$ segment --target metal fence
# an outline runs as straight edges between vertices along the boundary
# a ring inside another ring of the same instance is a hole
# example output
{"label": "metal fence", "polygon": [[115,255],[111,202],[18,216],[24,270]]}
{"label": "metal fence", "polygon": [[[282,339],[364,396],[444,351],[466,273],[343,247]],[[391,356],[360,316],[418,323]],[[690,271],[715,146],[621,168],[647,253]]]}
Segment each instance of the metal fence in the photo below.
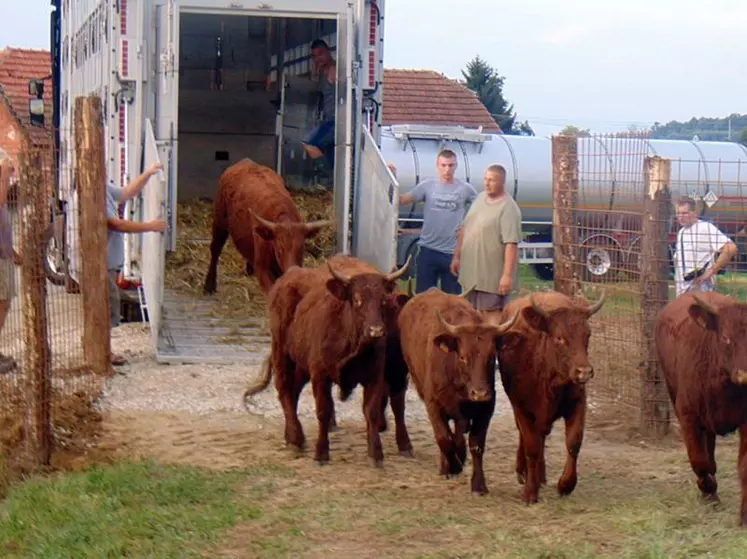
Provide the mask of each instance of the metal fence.
{"label": "metal fence", "polygon": [[[76,104],[76,144],[63,156],[78,163],[76,174],[81,195],[89,200],[79,211],[78,245],[83,272],[75,283],[44,264],[64,234],[65,222],[55,203],[57,158],[53,148],[26,145],[12,164],[15,170],[8,202],[0,211],[6,213],[15,256],[4,253],[0,259],[0,297],[5,297],[7,313],[0,334],[0,457],[9,462],[32,466],[49,464],[54,456],[84,453],[101,420],[94,403],[101,393],[103,378],[111,373],[105,255],[107,234],[103,179],[104,149],[99,105],[80,98]],[[4,243],[6,230],[0,230],[0,243]],[[0,228],[5,224],[0,212]]]}
{"label": "metal fence", "polygon": [[[590,386],[590,407],[618,405],[636,412],[644,431],[662,434],[667,431],[672,415],[654,352],[653,329],[658,311],[676,295],[675,284],[676,262],[674,249],[679,229],[676,210],[682,212],[681,197],[690,197],[695,203],[694,217],[711,222],[738,245],[740,255],[716,279],[716,290],[747,300],[747,279],[745,263],[745,229],[747,210],[744,195],[747,188],[747,153],[735,146],[733,160],[708,156],[710,148],[693,145],[657,145],[645,135],[610,136],[598,135],[587,137],[560,136],[553,138],[553,166],[555,289],[570,294],[581,292],[589,299],[597,298],[603,288],[607,294],[607,305],[592,320],[591,359],[598,372]],[[690,147],[700,156],[689,159],[675,153],[678,149],[686,153]],[[669,148],[671,157],[657,155]],[[699,242],[711,243],[710,237]]]}

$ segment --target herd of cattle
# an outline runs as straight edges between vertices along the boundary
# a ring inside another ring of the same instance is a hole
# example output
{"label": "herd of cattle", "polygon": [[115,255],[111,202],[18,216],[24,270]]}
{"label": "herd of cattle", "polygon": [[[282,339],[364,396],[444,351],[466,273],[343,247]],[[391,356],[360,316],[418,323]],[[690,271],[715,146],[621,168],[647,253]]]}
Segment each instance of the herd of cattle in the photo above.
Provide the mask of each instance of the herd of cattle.
{"label": "herd of cattle", "polygon": [[[409,258],[403,267],[387,273],[350,255],[336,254],[318,268],[302,267],[304,239],[334,222],[304,223],[281,178],[271,170],[247,159],[233,165],[221,176],[215,208],[210,268],[205,281],[205,292],[215,292],[218,257],[229,235],[267,294],[272,351],[263,365],[261,378],[245,392],[244,399],[274,383],[285,416],[285,442],[302,450],[306,440],[297,413],[299,395],[310,380],[314,394],[318,427],[314,458],[321,464],[329,461],[329,432],[336,427],[332,383],[339,387],[339,399],[344,402],[358,385],[363,386],[363,410],[367,426],[368,457],[379,467],[384,459],[380,434],[387,429],[384,410],[390,403],[394,418],[397,446],[401,455],[412,456],[413,449],[405,422],[405,394],[410,378],[426,408],[440,453],[440,472],[447,477],[461,473],[467,460],[467,434],[472,462],[471,491],[482,495],[488,492],[483,470],[486,436],[496,403],[496,365],[513,411],[519,437],[515,467],[525,503],[537,503],[540,486],[546,483],[544,443],[557,419],[565,422],[566,463],[556,488],[561,495],[569,495],[577,484],[577,461],[583,440],[586,408],[586,383],[595,375],[588,353],[591,331],[589,319],[604,306],[604,295],[595,303],[552,290],[524,294],[511,301],[503,311],[476,311],[463,296],[446,294],[437,288],[415,295],[398,287],[410,264]],[[747,306],[719,293],[686,294],[670,302],[658,315],[655,333],[659,361],[692,467],[704,499],[717,500],[715,438],[740,430],[739,471],[742,490],[741,525],[747,524]]]}

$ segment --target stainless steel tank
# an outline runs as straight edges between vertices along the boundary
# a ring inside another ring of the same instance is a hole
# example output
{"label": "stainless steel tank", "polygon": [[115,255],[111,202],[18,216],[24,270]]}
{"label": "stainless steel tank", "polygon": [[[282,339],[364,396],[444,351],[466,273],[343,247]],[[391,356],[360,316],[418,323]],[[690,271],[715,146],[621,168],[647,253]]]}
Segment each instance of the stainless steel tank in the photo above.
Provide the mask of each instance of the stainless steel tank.
{"label": "stainless steel tank", "polygon": [[[709,196],[710,191],[718,198],[710,208],[704,204],[703,214],[732,234],[744,225],[747,214],[747,148],[738,143],[673,140],[654,140],[619,138],[578,138],[580,207],[589,209],[582,214],[589,227],[614,227],[610,220],[620,216],[634,216],[641,211],[644,157],[658,155],[672,160],[671,184],[673,198],[682,195]],[[498,162],[506,168],[508,189],[521,208],[523,220],[529,225],[535,222],[552,223],[552,146],[549,138],[474,133],[457,127],[392,126],[382,129],[382,154],[387,162],[395,164],[401,193],[407,193],[421,180],[437,176],[435,164],[438,152],[444,148],[451,148],[458,157],[457,177],[467,181],[479,192],[483,189],[483,174],[488,165]],[[422,207],[406,205],[400,208],[400,217],[422,218]]]}

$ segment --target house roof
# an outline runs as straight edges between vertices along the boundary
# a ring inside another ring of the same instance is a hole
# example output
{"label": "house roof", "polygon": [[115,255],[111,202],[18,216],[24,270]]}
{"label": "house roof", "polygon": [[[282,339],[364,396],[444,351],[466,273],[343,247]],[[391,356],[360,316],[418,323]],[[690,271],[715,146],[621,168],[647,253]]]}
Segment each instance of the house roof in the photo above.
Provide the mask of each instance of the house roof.
{"label": "house roof", "polygon": [[472,127],[482,126],[485,132],[502,133],[486,108],[475,94],[457,81],[431,70],[385,69],[383,84],[383,125],[402,124],[449,125]]}
{"label": "house roof", "polygon": [[31,126],[28,105],[30,97],[28,93],[28,84],[31,79],[46,78],[51,74],[52,67],[50,51],[43,50],[14,48],[8,47],[0,51],[0,97],[7,103],[11,112],[28,134],[33,143],[39,143],[49,138],[52,121],[52,84],[51,79],[45,80],[44,100],[45,104],[45,127]]}

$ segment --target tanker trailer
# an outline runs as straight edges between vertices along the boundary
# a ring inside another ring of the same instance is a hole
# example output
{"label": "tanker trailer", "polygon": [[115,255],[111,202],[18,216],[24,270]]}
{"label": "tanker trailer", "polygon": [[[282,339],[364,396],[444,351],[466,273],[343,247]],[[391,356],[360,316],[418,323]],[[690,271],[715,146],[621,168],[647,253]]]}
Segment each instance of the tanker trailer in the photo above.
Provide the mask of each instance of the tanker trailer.
{"label": "tanker trailer", "polygon": [[[609,280],[621,270],[637,275],[640,265],[639,255],[645,157],[658,155],[672,160],[671,186],[673,199],[684,194],[703,200],[701,217],[711,220],[736,240],[738,232],[744,229],[747,203],[742,186],[747,187],[747,149],[736,143],[589,137],[578,139],[579,199],[577,218],[582,274],[585,280]],[[531,265],[537,275],[544,279],[552,279],[552,144],[549,138],[482,133],[458,127],[399,125],[382,129],[382,153],[385,160],[395,165],[401,194],[407,192],[423,179],[436,176],[435,159],[440,149],[449,148],[457,154],[457,177],[471,183],[479,193],[483,189],[483,170],[492,163],[500,163],[507,169],[506,186],[521,208],[525,238],[520,251],[521,262]],[[422,205],[400,206],[400,235],[398,241],[398,262],[402,263],[415,251],[422,214]],[[672,218],[670,226],[670,245],[675,240],[676,224]]]}

